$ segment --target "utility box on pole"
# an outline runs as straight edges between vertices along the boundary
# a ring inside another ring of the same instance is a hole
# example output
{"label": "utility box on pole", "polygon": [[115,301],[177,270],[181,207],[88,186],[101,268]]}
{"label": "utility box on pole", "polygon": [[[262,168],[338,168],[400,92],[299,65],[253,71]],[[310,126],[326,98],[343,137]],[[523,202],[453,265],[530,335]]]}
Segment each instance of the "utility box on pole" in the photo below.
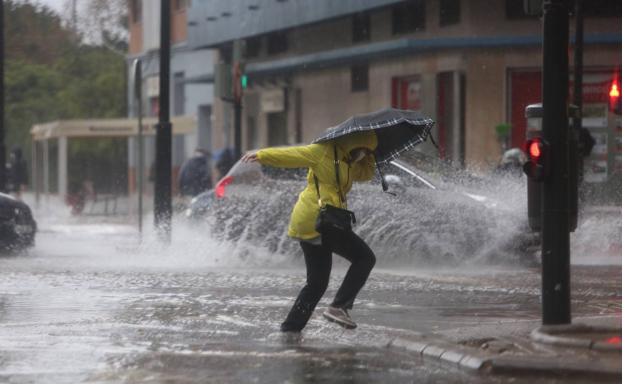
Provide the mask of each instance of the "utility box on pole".
{"label": "utility box on pole", "polygon": [[[543,185],[542,180],[536,180],[530,173],[528,167],[524,167],[527,175],[527,196],[528,222],[531,229],[536,232],[542,231],[542,217],[543,207],[542,203]],[[541,103],[528,105],[525,109],[525,116],[527,120],[526,141],[528,143],[537,138],[542,138],[542,127],[543,109]],[[570,203],[569,218],[569,228],[571,232],[576,229],[578,221],[578,212],[577,207]],[[576,145],[573,145],[571,134],[573,136],[573,127],[572,120],[569,124],[570,161],[572,158],[572,151],[576,151]],[[568,111],[569,118],[574,118],[579,114],[578,107],[569,104]],[[527,144],[525,151],[529,160],[533,157]],[[572,190],[570,190],[570,199],[573,197]],[[570,175],[572,182],[572,172]]]}
{"label": "utility box on pole", "polygon": [[[532,177],[527,177],[527,194],[528,222],[531,229],[537,232],[541,231],[542,219],[542,183],[531,178]],[[527,120],[526,141],[531,140],[542,135],[542,103],[528,105],[525,109],[525,116]],[[529,155],[529,148],[525,148],[525,152]]]}

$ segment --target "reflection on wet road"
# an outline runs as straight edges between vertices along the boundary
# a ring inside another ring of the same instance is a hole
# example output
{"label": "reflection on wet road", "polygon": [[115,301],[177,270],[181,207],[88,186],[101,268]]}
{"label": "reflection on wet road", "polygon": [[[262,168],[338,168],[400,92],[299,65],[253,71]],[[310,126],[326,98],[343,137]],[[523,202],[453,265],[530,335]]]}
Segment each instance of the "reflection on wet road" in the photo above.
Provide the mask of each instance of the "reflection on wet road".
{"label": "reflection on wet road", "polygon": [[[316,313],[300,339],[278,333],[278,326],[304,279],[304,271],[295,265],[273,267],[263,262],[262,268],[243,260],[227,262],[226,246],[198,242],[202,248],[182,237],[181,242],[192,244],[185,248],[174,245],[166,249],[153,244],[136,246],[134,230],[126,226],[82,223],[60,225],[44,224],[36,249],[26,256],[0,258],[0,382],[205,382],[224,383],[261,382],[271,383],[336,382],[410,382],[422,380],[453,383],[498,382],[494,379],[447,371],[411,355],[387,349],[385,344],[392,337],[486,323],[534,319],[539,317],[539,274],[536,270],[457,271],[375,271],[361,295],[353,315],[360,325],[356,331],[345,331],[325,321]],[[602,311],[619,311],[620,303],[611,303],[610,298],[622,296],[620,281],[604,285],[596,276],[613,276],[620,271],[581,268],[576,275],[575,313],[593,313],[596,305]],[[338,264],[320,309],[327,305],[343,275],[343,264]]]}

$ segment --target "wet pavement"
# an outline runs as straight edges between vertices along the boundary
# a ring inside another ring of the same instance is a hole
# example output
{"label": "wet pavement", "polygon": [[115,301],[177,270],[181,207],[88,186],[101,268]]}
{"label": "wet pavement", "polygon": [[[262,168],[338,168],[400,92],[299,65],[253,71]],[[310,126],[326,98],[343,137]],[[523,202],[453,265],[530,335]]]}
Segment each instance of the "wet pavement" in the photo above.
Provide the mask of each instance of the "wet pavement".
{"label": "wet pavement", "polygon": [[[388,338],[438,331],[533,320],[540,317],[539,294],[539,270],[468,267],[457,270],[421,270],[383,265],[375,270],[360,296],[352,316],[360,323],[357,331],[346,331],[322,319],[318,309],[301,338],[283,336],[277,329],[305,278],[299,261],[284,262],[282,257],[256,252],[253,259],[233,257],[232,245],[215,243],[205,233],[176,229],[172,246],[165,247],[148,237],[139,245],[135,228],[124,224],[107,224],[87,219],[42,220],[36,248],[27,254],[0,258],[0,381],[14,383],[32,382],[69,383],[81,382],[212,383],[403,382],[472,383],[546,383],[569,382],[567,378],[542,379],[480,376],[441,367],[411,354],[386,348]],[[573,315],[622,314],[622,267],[573,267]],[[329,303],[344,272],[344,263],[337,263],[327,294],[319,306],[320,310]]]}

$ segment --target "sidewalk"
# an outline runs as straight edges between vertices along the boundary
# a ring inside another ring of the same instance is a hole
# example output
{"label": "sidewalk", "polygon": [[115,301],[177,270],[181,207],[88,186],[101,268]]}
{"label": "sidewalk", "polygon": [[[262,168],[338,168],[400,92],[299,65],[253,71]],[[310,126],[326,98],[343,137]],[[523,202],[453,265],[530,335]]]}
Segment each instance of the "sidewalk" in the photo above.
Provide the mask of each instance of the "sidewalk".
{"label": "sidewalk", "polygon": [[565,375],[597,377],[622,379],[622,316],[594,317],[573,319],[573,324],[569,326],[542,327],[539,321],[520,321],[511,323],[505,322],[493,326],[461,328],[426,335],[416,338],[396,338],[389,343],[390,347],[404,349],[422,355],[424,359],[430,359],[462,369],[481,373],[496,374],[510,373],[515,374]]}

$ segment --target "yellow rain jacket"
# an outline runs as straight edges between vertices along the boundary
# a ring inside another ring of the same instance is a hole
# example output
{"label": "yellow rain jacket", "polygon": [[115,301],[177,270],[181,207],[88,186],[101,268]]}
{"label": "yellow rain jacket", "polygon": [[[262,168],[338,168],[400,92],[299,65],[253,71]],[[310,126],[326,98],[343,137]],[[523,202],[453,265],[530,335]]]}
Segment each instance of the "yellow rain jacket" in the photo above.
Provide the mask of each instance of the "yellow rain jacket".
{"label": "yellow rain jacket", "polygon": [[285,168],[309,168],[306,187],[300,194],[291,214],[288,235],[296,239],[309,240],[318,237],[319,233],[315,231],[315,224],[319,211],[318,197],[313,175],[317,175],[322,205],[328,204],[337,207],[346,208],[346,204],[341,202],[338,191],[335,171],[333,146],[337,145],[337,155],[340,160],[339,174],[342,192],[344,196],[350,191],[353,181],[366,181],[372,179],[375,171],[375,160],[373,155],[367,155],[361,160],[349,165],[350,151],[357,148],[366,148],[373,151],[377,145],[376,135],[372,132],[363,132],[345,136],[331,141],[301,146],[263,149],[257,152],[259,162],[263,165]]}

